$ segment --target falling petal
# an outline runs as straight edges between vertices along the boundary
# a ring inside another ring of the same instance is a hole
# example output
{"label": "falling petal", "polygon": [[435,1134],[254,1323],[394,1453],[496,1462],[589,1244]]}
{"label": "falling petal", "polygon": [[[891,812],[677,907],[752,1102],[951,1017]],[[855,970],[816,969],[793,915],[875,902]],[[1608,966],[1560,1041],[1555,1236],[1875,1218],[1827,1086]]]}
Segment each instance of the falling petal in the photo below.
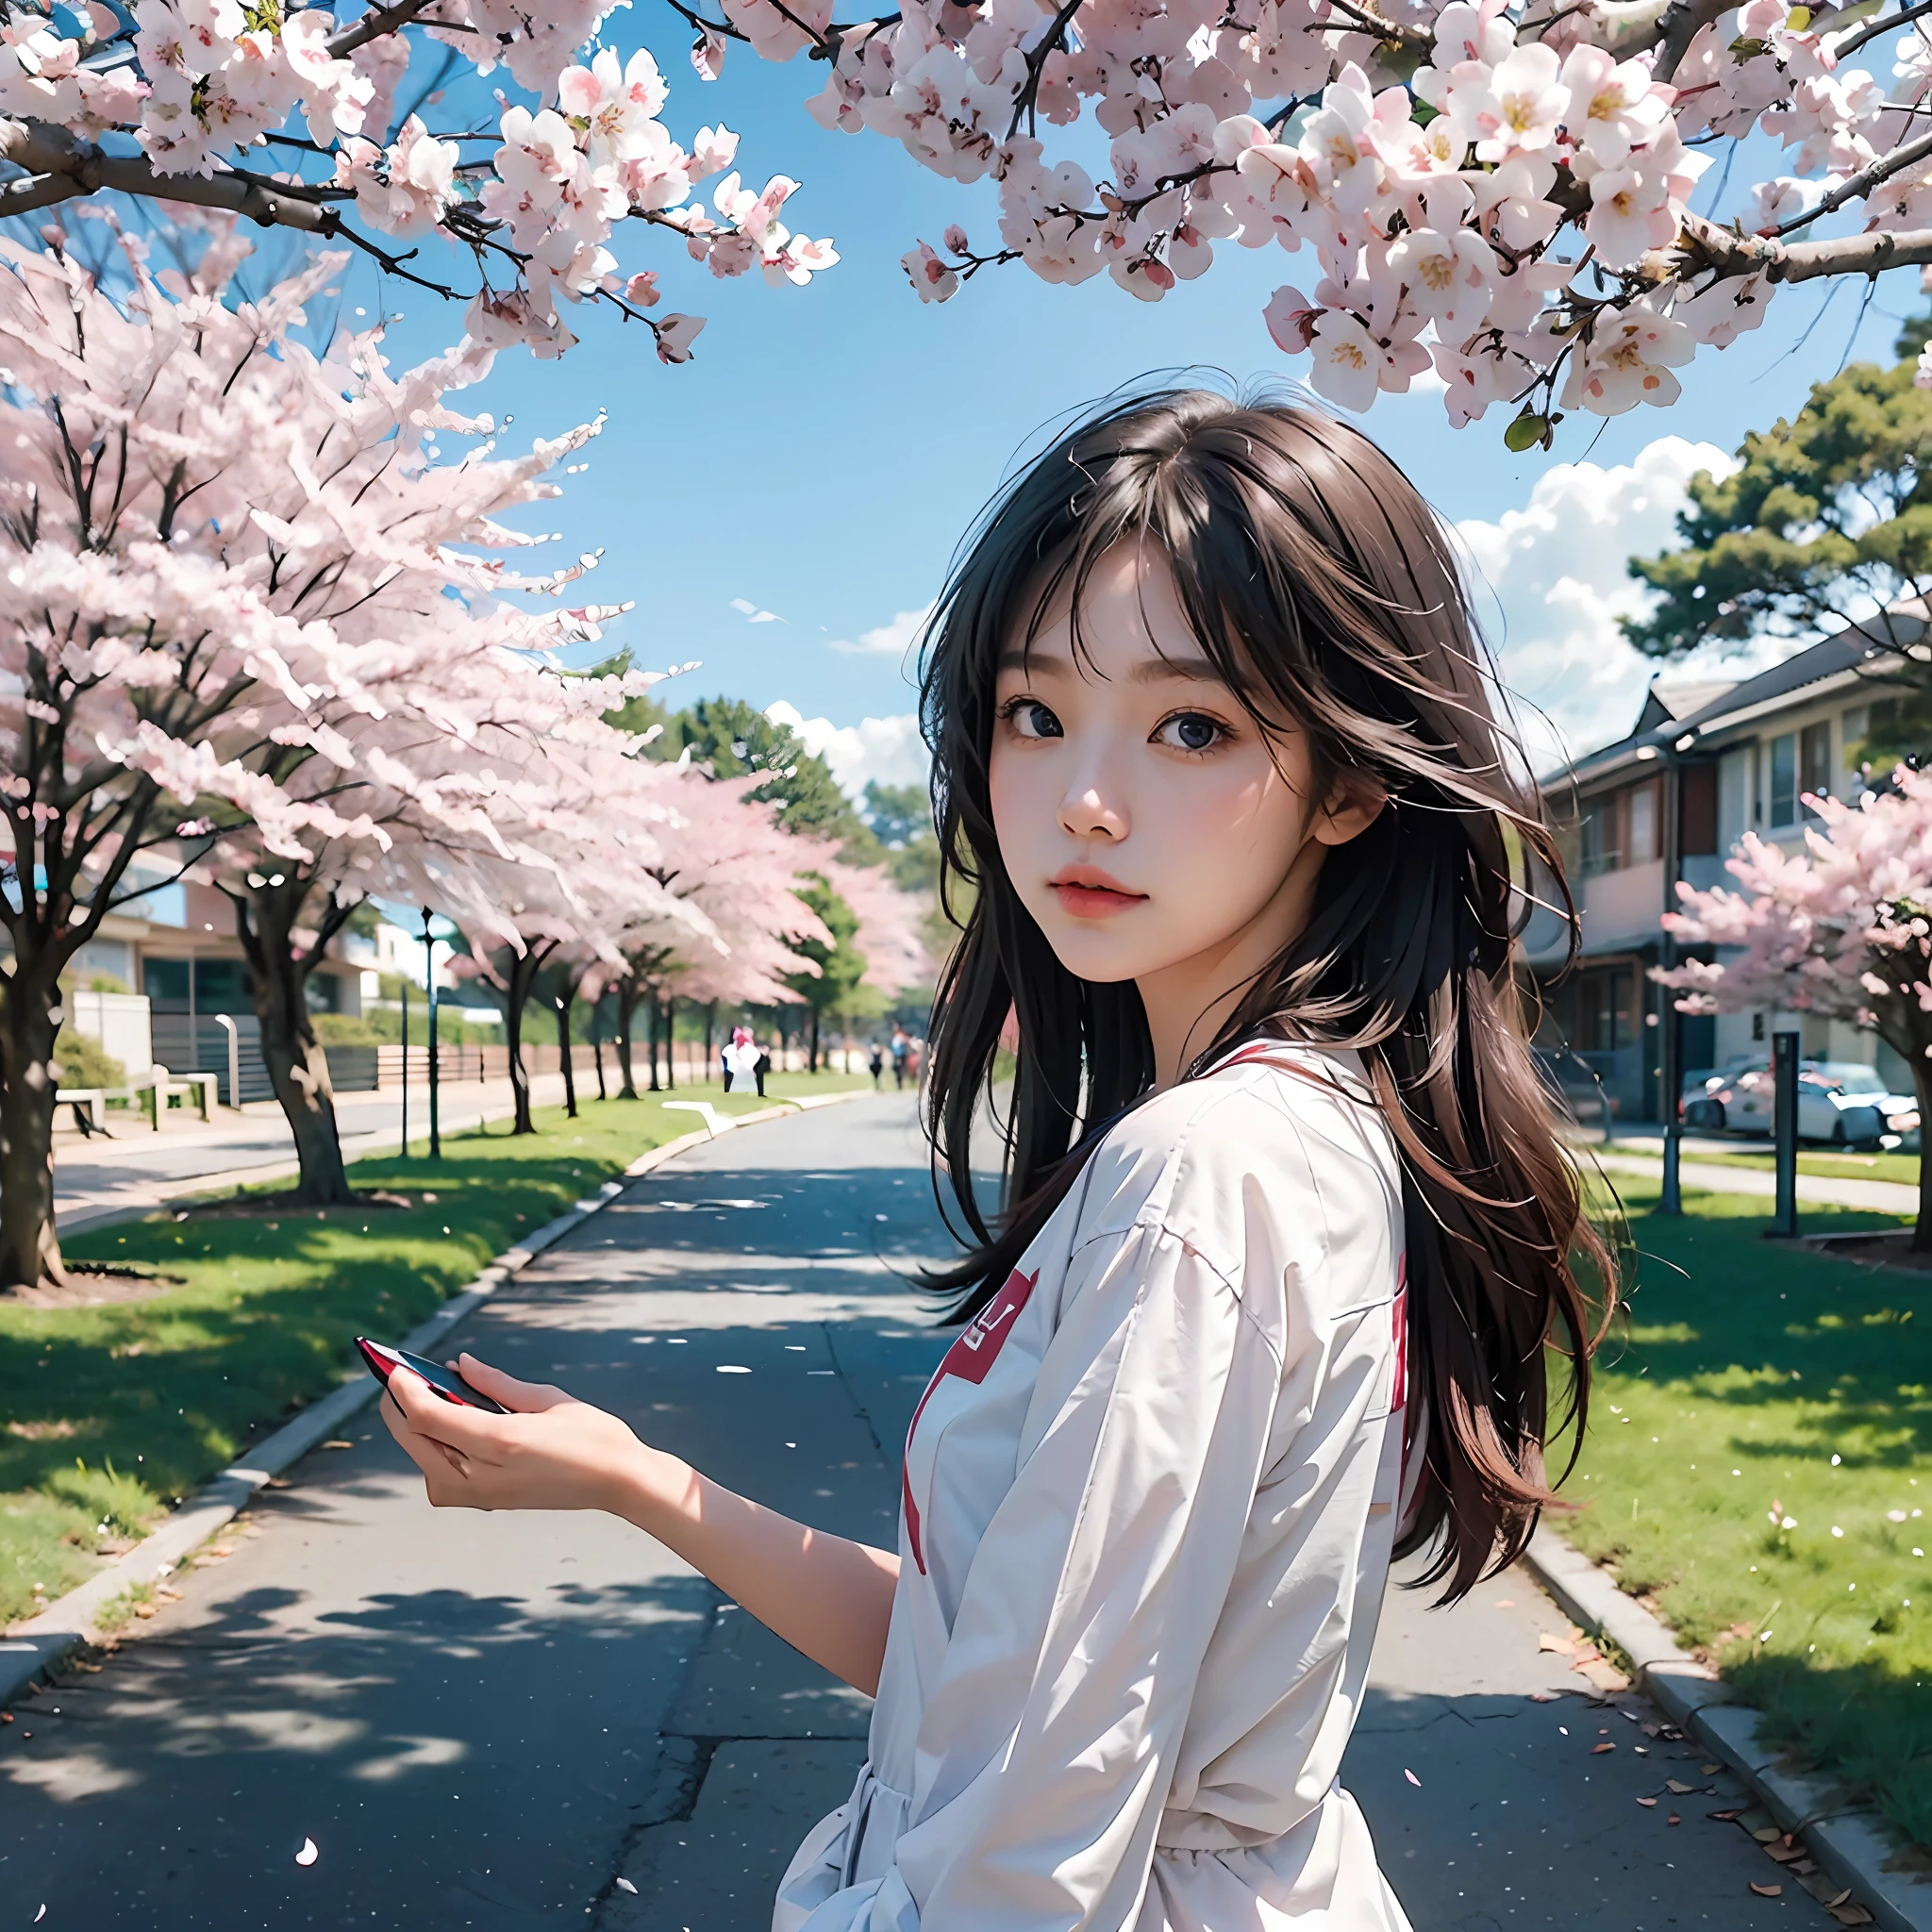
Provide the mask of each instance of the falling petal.
{"label": "falling petal", "polygon": [[1421,1781],[1411,1770],[1405,1768],[1404,1775],[1407,1782],[1420,1789]]}
{"label": "falling petal", "polygon": [[33,1923],[38,1924],[45,1917],[46,1909],[44,1903],[42,1903],[35,1916]]}
{"label": "falling petal", "polygon": [[621,1875],[615,1879],[616,1886],[622,1890],[634,1895],[638,1894],[638,1888],[627,1878]]}
{"label": "falling petal", "polygon": [[305,1838],[301,1848],[295,1856],[295,1861],[299,1866],[306,1867],[313,1865],[317,1860],[319,1854],[317,1846],[311,1838]]}

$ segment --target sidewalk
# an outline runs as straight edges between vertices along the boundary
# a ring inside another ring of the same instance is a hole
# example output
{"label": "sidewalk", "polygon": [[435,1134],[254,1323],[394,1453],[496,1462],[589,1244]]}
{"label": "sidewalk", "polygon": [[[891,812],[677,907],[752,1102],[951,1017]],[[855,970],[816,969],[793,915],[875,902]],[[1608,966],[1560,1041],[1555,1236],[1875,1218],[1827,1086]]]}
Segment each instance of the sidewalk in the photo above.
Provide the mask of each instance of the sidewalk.
{"label": "sidewalk", "polygon": [[[173,1117],[159,1133],[115,1119],[109,1139],[57,1136],[55,1170],[57,1222],[62,1235],[141,1215],[181,1194],[249,1184],[297,1172],[291,1137],[278,1104],[266,1100],[236,1109],[216,1108],[209,1124]],[[400,1090],[339,1096],[336,1108],[343,1153],[349,1160],[399,1146],[402,1109]],[[508,1078],[487,1082],[448,1082],[440,1089],[440,1131],[449,1134],[510,1116],[514,1107]],[[411,1145],[427,1143],[427,1088],[412,1086],[408,1099]],[[560,1074],[532,1080],[534,1105],[559,1105],[564,1091]]]}
{"label": "sidewalk", "polygon": [[[1802,1203],[1866,1209],[1903,1216],[1916,1216],[1919,1207],[1918,1189],[1905,1184],[1799,1173],[1795,1178],[1796,1198]],[[1775,1176],[1770,1171],[1680,1158],[1680,1183],[1712,1192],[1772,1199],[1776,1193]],[[1656,1178],[1661,1174],[1661,1149],[1655,1158],[1594,1147],[1585,1149],[1604,1170]]]}
{"label": "sidewalk", "polygon": [[[808,1827],[844,1796],[863,1752],[868,1704],[774,1640],[657,1544],[607,1517],[436,1513],[372,1411],[341,1442],[312,1454],[173,1584],[180,1595],[100,1668],[21,1702],[0,1741],[0,1895],[49,1932],[242,1932],[242,1927],[413,1924],[492,1931],[584,1924],[599,1932],[766,1932],[776,1874]],[[515,1373],[569,1387],[732,1487],[832,1531],[889,1544],[896,1538],[898,1444],[946,1336],[904,1277],[941,1245],[909,1096],[886,1095],[696,1145],[622,1194],[499,1292],[456,1340]],[[1636,1932],[1832,1923],[1794,1884],[1766,1899],[1767,1861],[1746,1834],[1706,1814],[1741,1802],[1636,1698],[1601,1692],[1569,1665],[1567,1623],[1526,1578],[1512,1573],[1447,1613],[1391,1591],[1361,1721],[1344,1770],[1418,1932]]]}

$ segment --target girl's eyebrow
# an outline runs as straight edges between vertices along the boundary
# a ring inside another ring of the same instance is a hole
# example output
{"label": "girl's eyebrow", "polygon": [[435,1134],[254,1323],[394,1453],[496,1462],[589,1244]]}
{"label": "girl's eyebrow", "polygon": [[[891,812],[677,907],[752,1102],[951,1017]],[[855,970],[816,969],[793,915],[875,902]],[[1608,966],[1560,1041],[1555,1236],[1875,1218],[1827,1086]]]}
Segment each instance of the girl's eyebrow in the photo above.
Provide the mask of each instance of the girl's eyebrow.
{"label": "girl's eyebrow", "polygon": [[[1137,685],[1179,681],[1224,684],[1223,671],[1206,656],[1170,657],[1155,654],[1139,659],[1128,674],[1128,682]],[[1019,672],[1046,676],[1064,675],[1069,668],[1067,657],[1061,653],[1014,645],[1002,651],[996,665],[997,672]]]}

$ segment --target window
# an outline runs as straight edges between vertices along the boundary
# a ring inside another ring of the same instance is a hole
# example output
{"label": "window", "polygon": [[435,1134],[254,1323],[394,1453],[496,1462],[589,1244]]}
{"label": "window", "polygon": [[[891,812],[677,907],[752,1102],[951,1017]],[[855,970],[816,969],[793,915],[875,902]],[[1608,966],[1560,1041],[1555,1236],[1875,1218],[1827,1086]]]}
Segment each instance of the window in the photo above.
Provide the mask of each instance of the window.
{"label": "window", "polygon": [[[1800,736],[1800,774],[1802,793],[1822,797],[1831,792],[1831,728],[1828,721],[1806,726]],[[1807,816],[1817,816],[1807,810]]]}
{"label": "window", "polygon": [[1577,984],[1577,1021],[1575,1046],[1583,1052],[1607,1052],[1630,1045],[1635,1032],[1634,1004],[1636,986],[1634,975],[1624,969],[1611,968],[1584,974]]}
{"label": "window", "polygon": [[1797,737],[1788,732],[1771,740],[1769,746],[1770,776],[1769,822],[1773,829],[1792,826],[1797,821]]}
{"label": "window", "polygon": [[191,962],[186,959],[169,959],[149,958],[142,964],[142,986],[154,1012],[159,1014],[176,1013],[185,1015],[190,1011]]}
{"label": "window", "polygon": [[1582,873],[1586,878],[1620,868],[1624,861],[1619,794],[1609,793],[1587,800],[1582,807]]}
{"label": "window", "polygon": [[1658,824],[1657,787],[1653,781],[1631,789],[1627,794],[1628,830],[1627,846],[1628,863],[1640,866],[1658,857],[1657,835]]}

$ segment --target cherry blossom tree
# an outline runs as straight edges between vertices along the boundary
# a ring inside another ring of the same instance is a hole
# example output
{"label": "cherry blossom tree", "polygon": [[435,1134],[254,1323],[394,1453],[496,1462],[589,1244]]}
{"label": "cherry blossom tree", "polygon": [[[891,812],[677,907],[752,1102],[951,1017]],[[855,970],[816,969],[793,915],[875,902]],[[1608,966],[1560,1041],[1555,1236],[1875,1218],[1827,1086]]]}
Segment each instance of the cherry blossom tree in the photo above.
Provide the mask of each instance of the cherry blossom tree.
{"label": "cherry blossom tree", "polygon": [[[0,216],[111,192],[219,210],[352,245],[396,275],[467,305],[469,335],[487,348],[520,341],[554,357],[576,340],[566,318],[575,304],[602,302],[650,327],[662,360],[683,362],[704,321],[689,314],[649,315],[660,298],[657,268],[622,269],[613,247],[620,225],[662,229],[721,278],[759,270],[770,283],[802,285],[838,259],[831,243],[791,233],[778,218],[798,184],[781,174],[755,192],[733,168],[739,137],[722,125],[704,127],[683,147],[660,120],[669,90],[647,49],[621,52],[599,38],[611,8],[596,0],[569,0],[533,11],[505,0],[389,0],[346,17],[277,0],[11,0],[0,12],[0,157],[22,172],[0,187]],[[708,208],[692,198],[699,184],[719,176]]]}
{"label": "cherry blossom tree", "polygon": [[0,1288],[61,1272],[52,1216],[51,1134],[61,972],[109,912],[186,874],[228,891],[253,973],[265,1062],[295,1138],[307,1196],[325,1202],[347,1195],[324,1058],[317,1053],[302,986],[352,906],[372,890],[456,902],[488,924],[487,867],[519,856],[497,823],[527,824],[549,798],[533,748],[572,731],[609,734],[600,711],[653,681],[643,673],[591,685],[556,673],[554,651],[593,632],[602,609],[534,612],[508,602],[509,591],[556,592],[591,559],[541,577],[511,572],[502,553],[530,541],[495,521],[507,509],[558,493],[544,473],[586,443],[594,425],[506,459],[484,441],[458,462],[440,463],[437,437],[484,435],[490,425],[451,411],[446,391],[488,365],[490,352],[472,350],[391,375],[375,332],[339,334],[320,355],[301,341],[306,307],[345,260],[324,258],[253,305],[231,299],[245,243],[216,233],[193,275],[149,274],[139,242],[125,238],[126,297],[111,301],[67,253],[0,246],[0,427],[12,438],[0,500],[0,755],[11,959],[0,972]]}
{"label": "cherry blossom tree", "polygon": [[[1019,260],[1054,284],[1101,275],[1148,302],[1209,270],[1217,244],[1282,248],[1307,265],[1265,305],[1266,327],[1326,397],[1357,410],[1433,372],[1458,425],[1508,405],[1510,446],[1546,445],[1562,410],[1605,414],[1675,402],[1691,356],[1757,326],[1779,286],[1932,261],[1932,137],[1922,130],[1932,81],[1932,25],[1916,0],[1793,8],[1783,0],[911,0],[897,11],[836,25],[824,0],[724,0],[715,15],[672,4],[698,25],[700,71],[713,71],[732,40],[774,61],[805,51],[829,70],[810,110],[825,127],[881,135],[947,179],[998,184],[998,244],[976,247],[959,224],[904,257],[919,297],[941,302],[988,265]],[[1700,178],[1751,143],[1721,219],[1690,208]],[[1054,154],[1045,130],[1071,128],[1089,111],[1109,143],[1104,174],[1089,172],[1094,142]],[[1774,149],[1784,172],[1756,179]]]}
{"label": "cherry blossom tree", "polygon": [[[641,921],[619,937],[625,968],[614,977],[617,1048],[623,1095],[635,1096],[634,1035],[638,1004],[648,999],[652,1013],[674,1016],[676,998],[760,1004],[793,999],[782,974],[796,968],[795,943],[828,936],[800,893],[800,839],[782,828],[779,805],[750,796],[761,785],[760,774],[716,780],[687,760],[657,769],[665,774],[673,821],[661,830],[661,852],[650,874],[668,898],[705,922],[701,932],[656,917]],[[658,1084],[654,1048],[649,1084]]]}
{"label": "cherry blossom tree", "polygon": [[[1658,978],[1685,991],[1679,1011],[1764,1008],[1825,1016],[1874,1032],[1911,1066],[1922,1123],[1932,1123],[1932,774],[1899,766],[1885,791],[1864,793],[1855,805],[1824,796],[1805,798],[1819,823],[1807,827],[1804,851],[1790,854],[1748,832],[1728,865],[1740,890],[1677,888],[1683,910],[1664,918],[1680,941],[1709,944],[1729,955],[1712,962],[1690,961]],[[1919,1214],[1911,1244],[1914,1252],[1932,1252],[1932,1168],[1921,1152]]]}

